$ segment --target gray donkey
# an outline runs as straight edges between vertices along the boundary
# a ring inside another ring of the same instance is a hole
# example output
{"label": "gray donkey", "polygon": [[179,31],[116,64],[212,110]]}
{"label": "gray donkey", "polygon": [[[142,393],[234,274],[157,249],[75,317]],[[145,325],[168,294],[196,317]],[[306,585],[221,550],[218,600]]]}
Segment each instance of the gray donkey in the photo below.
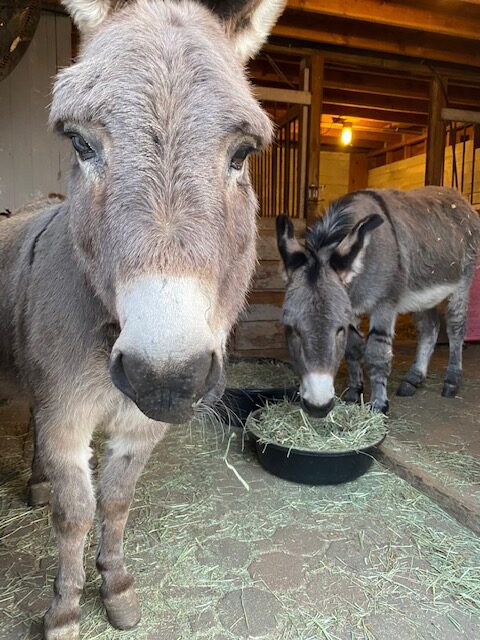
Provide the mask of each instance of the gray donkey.
{"label": "gray donkey", "polygon": [[[409,191],[390,190],[365,190],[351,193],[331,204],[326,213],[307,230],[304,247],[295,239],[292,222],[284,216],[277,217],[277,234],[278,246],[288,277],[283,313],[290,353],[301,379],[301,398],[306,409],[318,417],[326,416],[334,404],[334,379],[345,354],[348,368],[348,388],[345,395],[346,401],[357,402],[363,392],[362,363],[364,359],[370,380],[372,406],[380,411],[388,413],[387,382],[391,368],[393,335],[397,313],[414,312],[418,336],[416,359],[397,390],[398,395],[412,396],[425,378],[429,362],[438,336],[439,320],[435,306],[447,299],[447,323],[450,351],[448,367],[442,395],[452,398],[456,393],[462,368],[462,349],[465,332],[469,290],[475,267],[480,236],[480,221],[478,215],[461,194],[451,188],[427,187]],[[370,327],[366,346],[358,328],[358,317],[363,314],[370,316]]]}
{"label": "gray donkey", "polygon": [[135,627],[141,613],[123,557],[123,533],[136,482],[155,444],[165,435],[167,424],[184,422],[201,403],[212,403],[223,393],[223,358],[228,334],[241,309],[255,265],[256,199],[250,184],[246,157],[270,142],[272,125],[254,98],[244,72],[244,62],[259,49],[283,7],[284,0],[254,0],[229,4],[142,0],[110,6],[109,0],[64,0],[85,39],[77,63],[60,73],[55,83],[51,114],[52,127],[71,140],[76,152],[66,201],[15,216],[0,223],[0,352],[14,363],[32,397],[37,433],[37,456],[53,486],[52,513],[60,553],[53,602],[44,619],[46,640],[75,640],[79,635],[79,602],[84,582],[83,555],[85,538],[95,516],[96,504],[89,466],[89,442],[95,428],[101,424],[109,436],[106,460],[99,483],[98,506],[102,529],[96,563],[102,576],[101,594],[111,623],[121,629]]}

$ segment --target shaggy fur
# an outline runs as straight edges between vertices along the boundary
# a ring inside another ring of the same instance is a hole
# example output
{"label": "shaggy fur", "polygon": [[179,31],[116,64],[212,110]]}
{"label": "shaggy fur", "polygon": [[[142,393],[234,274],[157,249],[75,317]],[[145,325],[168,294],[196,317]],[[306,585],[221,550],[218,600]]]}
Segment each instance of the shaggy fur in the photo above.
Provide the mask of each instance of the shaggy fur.
{"label": "shaggy fur", "polygon": [[[282,5],[276,0],[253,0],[239,12],[231,10],[226,21],[197,3],[148,0],[111,5],[107,0],[67,0],[66,5],[86,36],[77,64],[61,72],[56,80],[50,117],[53,127],[88,151],[75,154],[67,200],[31,208],[0,223],[0,349],[4,358],[12,359],[31,397],[36,425],[36,477],[43,482],[48,476],[53,488],[53,518],[59,549],[59,565],[53,602],[45,618],[46,640],[74,640],[79,637],[79,601],[84,582],[83,545],[97,508],[89,470],[91,432],[101,424],[110,437],[98,492],[99,515],[102,525],[97,564],[102,576],[102,595],[111,623],[121,629],[137,625],[140,609],[123,558],[122,537],[135,484],[154,445],[162,438],[168,425],[145,416],[139,408],[142,389],[125,395],[113,383],[109,370],[121,371],[126,333],[153,347],[134,362],[140,385],[147,386],[155,415],[184,416],[209,388],[203,402],[211,401],[222,392],[221,358],[228,334],[241,309],[254,268],[256,200],[249,179],[247,163],[239,170],[231,161],[238,149],[261,150],[271,139],[271,124],[252,95],[243,70],[244,59],[256,51]],[[198,325],[200,337],[211,340],[207,347],[195,339]],[[112,363],[114,349],[119,357]]]}
{"label": "shaggy fur", "polygon": [[[300,374],[304,377],[315,371],[333,378],[345,353],[349,372],[349,388],[345,398],[357,402],[363,390],[362,364],[364,359],[370,376],[372,404],[379,410],[388,411],[386,387],[392,356],[392,338],[397,313],[415,312],[419,339],[416,360],[399,389],[400,395],[412,395],[424,379],[437,337],[439,324],[435,306],[444,299],[448,299],[447,326],[450,344],[450,356],[443,394],[450,397],[456,393],[462,365],[461,354],[465,331],[469,289],[476,263],[480,238],[480,223],[477,213],[456,190],[439,187],[426,187],[409,191],[389,190],[364,190],[347,195],[331,205],[325,215],[306,232],[306,250],[293,238],[293,229],[282,220],[277,225],[279,249],[289,276],[284,307],[284,316],[291,353]],[[363,314],[370,316],[370,330],[366,347],[357,329],[358,317]],[[326,412],[330,406],[311,408]]]}

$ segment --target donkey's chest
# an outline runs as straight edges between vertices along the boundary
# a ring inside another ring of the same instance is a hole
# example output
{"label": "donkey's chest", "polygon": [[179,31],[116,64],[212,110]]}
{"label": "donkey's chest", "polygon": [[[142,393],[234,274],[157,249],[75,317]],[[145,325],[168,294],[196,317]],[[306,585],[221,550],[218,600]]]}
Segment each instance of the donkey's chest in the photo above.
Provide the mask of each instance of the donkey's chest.
{"label": "donkey's chest", "polygon": [[458,285],[454,283],[447,283],[432,286],[428,288],[411,291],[406,291],[400,298],[397,308],[398,313],[414,312],[433,308],[453,293]]}

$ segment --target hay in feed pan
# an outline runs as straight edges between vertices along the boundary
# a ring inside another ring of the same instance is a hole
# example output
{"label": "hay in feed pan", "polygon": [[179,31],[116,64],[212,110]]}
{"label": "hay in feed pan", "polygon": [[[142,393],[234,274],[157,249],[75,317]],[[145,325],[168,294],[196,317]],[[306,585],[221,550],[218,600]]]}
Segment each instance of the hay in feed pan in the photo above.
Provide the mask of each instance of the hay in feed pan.
{"label": "hay in feed pan", "polygon": [[368,405],[363,404],[359,405],[347,403],[337,399],[334,409],[324,418],[311,418],[297,403],[283,402],[270,405],[250,418],[248,422],[248,428],[264,445],[275,444],[294,449],[306,451],[339,452],[364,450],[376,445],[383,439],[387,432],[385,415],[372,411]]}
{"label": "hay in feed pan", "polygon": [[309,417],[298,404],[285,401],[267,406],[252,413],[246,421],[246,430],[254,444],[259,461],[267,471],[282,478],[293,482],[313,485],[328,484],[339,484],[355,480],[366,472],[372,465],[374,448],[382,442],[386,435],[386,420],[383,414],[372,412],[367,405],[352,405],[339,400],[335,407],[326,418],[318,419]]}

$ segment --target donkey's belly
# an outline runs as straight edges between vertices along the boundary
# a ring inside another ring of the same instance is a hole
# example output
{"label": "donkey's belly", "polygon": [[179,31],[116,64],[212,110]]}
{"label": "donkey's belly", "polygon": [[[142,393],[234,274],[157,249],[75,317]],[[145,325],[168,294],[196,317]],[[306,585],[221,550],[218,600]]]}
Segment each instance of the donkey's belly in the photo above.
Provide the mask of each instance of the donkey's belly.
{"label": "donkey's belly", "polygon": [[412,291],[406,291],[401,298],[397,307],[397,312],[402,313],[426,310],[434,307],[454,292],[458,285],[454,283],[443,284],[435,285],[430,288]]}

